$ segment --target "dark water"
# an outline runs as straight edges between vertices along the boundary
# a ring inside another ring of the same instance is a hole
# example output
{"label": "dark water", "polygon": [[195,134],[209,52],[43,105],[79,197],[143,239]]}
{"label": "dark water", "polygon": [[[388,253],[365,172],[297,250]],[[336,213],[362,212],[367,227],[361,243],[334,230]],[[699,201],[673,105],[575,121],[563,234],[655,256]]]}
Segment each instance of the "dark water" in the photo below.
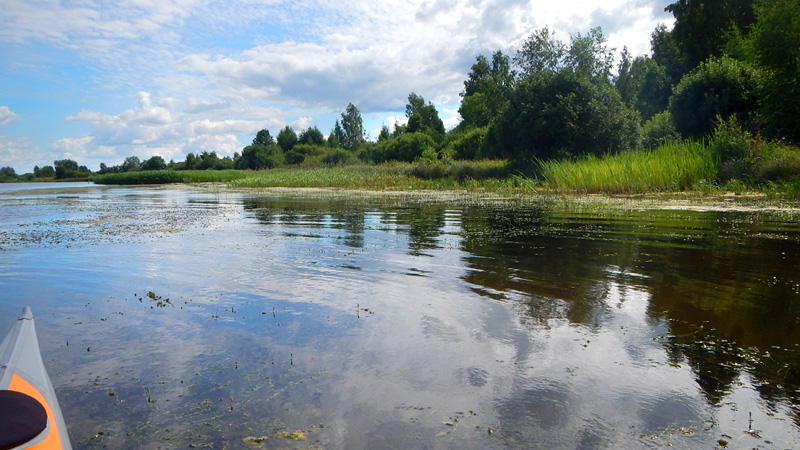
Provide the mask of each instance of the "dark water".
{"label": "dark water", "polygon": [[620,205],[547,199],[498,202],[448,201],[319,193],[240,193],[214,189],[72,187],[0,194],[0,332],[4,335],[23,305],[30,305],[37,317],[40,344],[76,448],[663,448],[799,448],[800,438],[800,214],[790,211],[688,211],[644,201]]}

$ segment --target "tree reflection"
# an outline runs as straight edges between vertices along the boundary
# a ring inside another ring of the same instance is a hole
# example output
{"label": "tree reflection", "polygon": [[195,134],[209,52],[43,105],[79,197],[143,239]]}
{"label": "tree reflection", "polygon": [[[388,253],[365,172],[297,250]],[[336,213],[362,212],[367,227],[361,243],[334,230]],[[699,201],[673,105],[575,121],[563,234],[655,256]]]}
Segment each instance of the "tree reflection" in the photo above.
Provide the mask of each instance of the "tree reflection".
{"label": "tree reflection", "polygon": [[[462,278],[475,292],[494,300],[513,298],[525,307],[524,322],[547,328],[557,320],[600,331],[613,319],[614,306],[608,303],[610,286],[647,291],[646,320],[669,326],[669,336],[661,341],[671,361],[677,365],[689,364],[709,405],[720,405],[742,375],[752,377],[761,396],[768,402],[800,404],[800,356],[796,347],[800,341],[800,277],[795,266],[800,257],[797,230],[772,230],[769,220],[759,213],[703,213],[679,211],[642,211],[610,212],[569,209],[544,203],[522,207],[467,207],[458,214],[456,231],[448,230],[448,208],[444,205],[406,204],[402,206],[331,199],[283,198],[246,198],[244,208],[263,224],[278,224],[304,235],[335,240],[355,249],[367,246],[365,233],[373,227],[407,236],[409,256],[433,256],[432,250],[443,249],[442,238],[448,233],[458,232],[465,272]],[[772,235],[789,237],[775,240]]]}
{"label": "tree reflection", "polygon": [[[505,209],[472,211],[463,222],[465,261],[469,269],[463,280],[480,287],[474,292],[521,297],[527,308],[528,319],[541,326],[558,319],[594,328],[605,326],[609,306],[603,301],[610,282],[647,290],[650,297],[646,312],[653,322],[667,322],[671,335],[663,343],[674,364],[689,364],[698,384],[710,405],[719,405],[743,374],[753,377],[763,399],[773,402],[788,398],[790,404],[800,404],[800,359],[796,347],[800,341],[800,278],[795,267],[800,258],[798,234],[788,234],[789,239],[770,239],[769,221],[759,214],[658,211],[611,213],[568,211],[544,206],[520,211]],[[641,275],[634,280],[625,278],[626,271]],[[616,275],[607,268],[618,267]]]}

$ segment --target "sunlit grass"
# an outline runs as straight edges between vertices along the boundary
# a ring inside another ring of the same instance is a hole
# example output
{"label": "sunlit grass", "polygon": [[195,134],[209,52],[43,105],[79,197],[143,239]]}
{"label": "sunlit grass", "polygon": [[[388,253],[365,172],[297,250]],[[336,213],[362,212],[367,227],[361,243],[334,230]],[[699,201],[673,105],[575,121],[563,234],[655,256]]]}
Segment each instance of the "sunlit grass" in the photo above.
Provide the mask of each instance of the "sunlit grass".
{"label": "sunlit grass", "polygon": [[494,173],[506,164],[505,162],[484,162],[466,163],[458,162],[453,164],[429,165],[399,164],[359,165],[338,167],[282,168],[261,171],[247,177],[231,181],[231,187],[304,187],[385,190],[502,190],[519,189],[523,184],[518,177],[493,177],[477,178],[477,176]]}
{"label": "sunlit grass", "polygon": [[648,152],[629,152],[599,157],[592,156],[578,161],[562,160],[541,162],[542,175],[549,185],[558,190],[582,193],[599,193],[622,194],[685,190],[704,180],[713,180],[716,174],[717,160],[700,142],[669,143]]}

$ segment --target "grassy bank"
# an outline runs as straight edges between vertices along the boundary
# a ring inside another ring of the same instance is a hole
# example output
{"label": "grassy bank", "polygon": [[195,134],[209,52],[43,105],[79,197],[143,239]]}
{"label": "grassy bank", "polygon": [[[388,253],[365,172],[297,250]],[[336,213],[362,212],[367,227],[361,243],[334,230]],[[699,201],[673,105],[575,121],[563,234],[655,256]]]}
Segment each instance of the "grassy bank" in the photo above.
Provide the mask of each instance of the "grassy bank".
{"label": "grassy bank", "polygon": [[701,142],[685,142],[665,144],[651,151],[637,151],[573,160],[558,160],[540,161],[536,176],[524,175],[506,161],[430,161],[414,163],[395,163],[350,165],[333,167],[314,165],[283,167],[261,171],[227,170],[179,171],[175,170],[139,171],[94,176],[91,181],[100,184],[151,184],[216,182],[239,188],[278,187],[304,187],[399,191],[406,190],[450,190],[487,191],[505,195],[545,190],[553,192],[580,193],[632,194],[657,192],[698,191],[707,193],[715,191],[761,191],[769,195],[796,198],[800,197],[800,151],[793,147],[779,146],[767,147],[762,144],[737,152],[744,156],[736,158],[720,156],[731,153],[719,140],[708,144]]}

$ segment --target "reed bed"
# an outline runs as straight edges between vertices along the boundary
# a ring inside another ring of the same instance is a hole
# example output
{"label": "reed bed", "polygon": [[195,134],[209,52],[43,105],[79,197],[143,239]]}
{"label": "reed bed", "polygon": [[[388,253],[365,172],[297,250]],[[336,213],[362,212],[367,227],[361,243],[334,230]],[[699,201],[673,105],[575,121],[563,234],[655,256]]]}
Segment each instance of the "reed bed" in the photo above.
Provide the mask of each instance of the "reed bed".
{"label": "reed bed", "polygon": [[168,170],[156,170],[152,171],[139,171],[116,173],[111,173],[93,176],[90,180],[97,184],[130,185],[155,184],[184,183],[193,183],[216,182],[227,183],[239,179],[251,176],[253,172],[237,170],[188,170],[184,171]]}
{"label": "reed bed", "polygon": [[541,162],[541,172],[544,179],[554,188],[561,191],[571,191],[581,193],[596,193],[625,194],[670,191],[689,189],[702,180],[713,180],[716,174],[718,158],[699,142],[668,143],[648,152],[629,152],[599,157],[591,156],[585,159],[577,161],[562,160]]}
{"label": "reed bed", "polygon": [[[518,178],[495,178],[475,179],[468,176],[460,177],[450,171],[453,166],[443,165],[441,172],[427,167],[423,172],[437,172],[436,176],[421,176],[419,165],[409,164],[391,164],[374,165],[360,165],[336,167],[280,168],[258,172],[249,177],[230,181],[231,187],[304,187],[382,190],[415,190],[419,189],[430,190],[462,189],[467,190],[496,190],[513,189],[520,184]],[[465,170],[460,165],[458,170]]]}

